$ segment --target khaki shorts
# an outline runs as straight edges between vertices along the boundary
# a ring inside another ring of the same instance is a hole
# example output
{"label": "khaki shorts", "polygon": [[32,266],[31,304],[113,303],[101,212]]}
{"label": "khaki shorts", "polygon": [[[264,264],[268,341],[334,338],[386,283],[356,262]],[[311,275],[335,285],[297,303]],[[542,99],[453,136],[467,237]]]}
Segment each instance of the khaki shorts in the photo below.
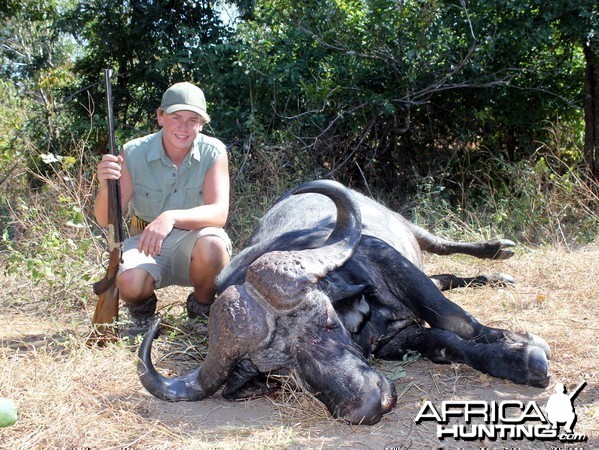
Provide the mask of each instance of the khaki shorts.
{"label": "khaki shorts", "polygon": [[137,268],[143,269],[150,274],[155,281],[154,287],[158,289],[172,285],[192,287],[189,271],[192,253],[196,240],[203,236],[216,236],[221,238],[224,242],[230,256],[232,252],[231,241],[223,228],[211,227],[206,227],[198,230],[189,230],[173,229],[164,241],[162,246],[160,255],[148,256],[138,251],[137,246],[141,234],[127,238],[123,244],[122,260],[119,270],[119,274],[126,270]]}

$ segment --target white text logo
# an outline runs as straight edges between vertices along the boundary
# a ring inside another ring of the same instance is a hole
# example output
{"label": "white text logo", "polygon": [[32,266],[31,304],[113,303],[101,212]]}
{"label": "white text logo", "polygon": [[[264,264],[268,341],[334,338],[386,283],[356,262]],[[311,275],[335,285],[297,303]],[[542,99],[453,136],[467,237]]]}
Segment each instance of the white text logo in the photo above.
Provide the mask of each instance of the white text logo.
{"label": "white text logo", "polygon": [[[579,442],[586,441],[587,437],[583,434],[574,433],[574,426],[577,418],[573,404],[574,399],[587,383],[583,381],[571,394],[567,394],[564,385],[559,382],[555,387],[555,392],[548,400],[544,414],[535,401],[525,402],[515,400],[499,401],[443,401],[438,409],[430,400],[424,403],[414,420],[417,425],[426,420],[437,422],[437,438],[442,439],[448,438],[470,440],[487,438],[493,440],[501,439],[506,440],[538,439],[543,440],[558,439],[565,442]],[[454,422],[461,420],[465,423],[449,423]],[[560,432],[560,425],[564,426]]]}

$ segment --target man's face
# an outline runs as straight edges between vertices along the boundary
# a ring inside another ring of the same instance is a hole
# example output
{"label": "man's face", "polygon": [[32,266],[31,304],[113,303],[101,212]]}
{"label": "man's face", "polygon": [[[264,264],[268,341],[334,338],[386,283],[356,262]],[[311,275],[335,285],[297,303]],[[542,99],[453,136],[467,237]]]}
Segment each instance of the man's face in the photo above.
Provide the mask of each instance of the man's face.
{"label": "man's face", "polygon": [[200,115],[194,112],[186,110],[182,110],[171,114],[167,114],[162,111],[158,111],[157,117],[158,123],[163,129],[163,142],[166,150],[188,150],[197,136],[201,132],[204,120]]}

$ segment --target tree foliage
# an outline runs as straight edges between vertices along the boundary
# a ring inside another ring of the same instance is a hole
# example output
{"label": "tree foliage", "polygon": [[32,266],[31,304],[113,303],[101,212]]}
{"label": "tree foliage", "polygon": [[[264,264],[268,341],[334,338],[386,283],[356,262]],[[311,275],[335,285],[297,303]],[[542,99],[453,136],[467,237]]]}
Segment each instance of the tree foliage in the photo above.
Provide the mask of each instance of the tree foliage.
{"label": "tree foliage", "polygon": [[114,1],[28,0],[3,4],[2,75],[18,84],[20,92],[39,105],[38,113],[24,127],[38,147],[56,150],[56,141],[65,145],[66,134],[87,135],[92,121],[91,146],[102,152],[105,133],[102,73],[109,66],[117,73],[112,87],[120,140],[155,128],[154,111],[166,86],[185,79],[197,83],[206,91],[215,133],[230,144],[233,158],[247,158],[258,144],[268,143],[273,152],[287,147],[304,159],[289,164],[299,164],[305,177],[332,177],[377,192],[415,193],[423,177],[431,176],[454,203],[483,195],[465,174],[487,174],[501,184],[508,165],[532,158],[547,138],[548,123],[563,123],[572,129],[582,130],[582,111],[585,104],[584,69],[597,54],[597,8],[592,0],[480,0],[328,0],[295,2],[290,0],[234,1],[240,13],[236,21],[225,23],[220,11],[227,5],[203,0],[142,0]]}
{"label": "tree foliage", "polygon": [[[113,68],[117,76],[113,86],[114,103],[120,123],[131,132],[140,133],[134,129],[150,127],[154,113],[163,91],[171,84],[178,81],[189,80],[212,88],[214,72],[223,70],[216,60],[215,49],[223,44],[228,32],[209,1],[194,1],[160,0],[156,1],[136,0],[116,3],[109,0],[94,0],[77,4],[61,21],[62,28],[73,34],[84,50],[83,54],[77,59],[74,70],[79,76],[79,86],[82,91],[82,104],[89,104],[83,96],[91,91],[97,108],[101,111],[103,87],[100,83],[104,68]],[[83,90],[90,86],[95,87],[89,90]]]}
{"label": "tree foliage", "polygon": [[253,20],[240,26],[240,33],[248,45],[242,59],[259,102],[255,107],[263,116],[259,121],[273,128],[286,130],[311,149],[328,174],[357,182],[362,176],[369,185],[391,188],[401,179],[442,171],[455,159],[479,159],[481,149],[503,154],[510,162],[529,157],[534,151],[549,120],[579,120],[584,97],[583,79],[582,37],[591,35],[592,24],[588,21],[577,35],[565,24],[568,17],[588,14],[592,4],[586,1],[559,2],[499,0],[475,2],[457,1],[327,0],[316,2],[291,2],[287,0],[274,0],[258,4]]}
{"label": "tree foliage", "polygon": [[31,168],[37,165],[34,154],[58,151],[59,143],[63,138],[61,121],[69,120],[63,113],[63,89],[68,89],[73,78],[71,59],[74,51],[74,45],[70,37],[54,28],[62,8],[68,6],[67,1],[53,0],[25,0],[18,2],[6,2],[2,7],[2,17],[0,21],[0,89],[2,93],[2,120],[0,120],[0,156],[4,156],[8,164],[23,158]]}

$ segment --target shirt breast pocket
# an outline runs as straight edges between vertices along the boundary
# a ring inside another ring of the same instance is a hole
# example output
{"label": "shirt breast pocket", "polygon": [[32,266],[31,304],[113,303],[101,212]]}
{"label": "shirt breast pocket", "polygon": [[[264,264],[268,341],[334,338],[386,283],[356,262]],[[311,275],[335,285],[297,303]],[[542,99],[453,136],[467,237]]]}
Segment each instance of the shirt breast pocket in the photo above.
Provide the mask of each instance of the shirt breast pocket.
{"label": "shirt breast pocket", "polygon": [[146,217],[156,217],[161,213],[162,203],[162,195],[161,191],[153,189],[140,185],[136,185],[135,190],[134,203],[135,209],[139,215]]}
{"label": "shirt breast pocket", "polygon": [[185,190],[184,208],[191,208],[199,206],[204,205],[204,199],[203,192],[201,187],[187,187]]}

